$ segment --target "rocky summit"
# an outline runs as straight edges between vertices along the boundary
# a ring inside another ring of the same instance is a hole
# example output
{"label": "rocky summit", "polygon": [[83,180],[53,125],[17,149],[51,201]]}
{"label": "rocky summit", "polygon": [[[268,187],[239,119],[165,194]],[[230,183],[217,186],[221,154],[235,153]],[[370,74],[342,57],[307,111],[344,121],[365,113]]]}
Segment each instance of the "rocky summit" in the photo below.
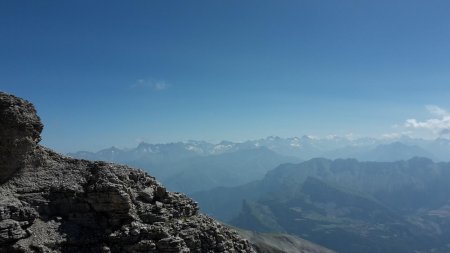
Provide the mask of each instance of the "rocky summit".
{"label": "rocky summit", "polygon": [[74,159],[60,155],[38,144],[43,126],[32,104],[15,96],[0,92],[0,252],[184,252],[255,252],[247,241],[241,238],[236,232],[208,217],[199,213],[196,203],[182,194],[169,192],[151,176],[142,171],[115,164]]}

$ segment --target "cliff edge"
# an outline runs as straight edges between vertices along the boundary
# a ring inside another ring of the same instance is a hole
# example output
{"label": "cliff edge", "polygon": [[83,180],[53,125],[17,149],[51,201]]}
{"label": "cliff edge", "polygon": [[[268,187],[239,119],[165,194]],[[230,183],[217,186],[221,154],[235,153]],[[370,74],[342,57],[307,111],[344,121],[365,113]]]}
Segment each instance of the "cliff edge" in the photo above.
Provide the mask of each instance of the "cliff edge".
{"label": "cliff edge", "polygon": [[196,203],[182,194],[169,192],[152,177],[143,171],[115,164],[74,159],[60,155],[38,144],[43,126],[32,104],[15,96],[0,92],[0,252],[150,252],[230,252],[254,252],[250,244],[235,232],[212,219],[199,213]]}

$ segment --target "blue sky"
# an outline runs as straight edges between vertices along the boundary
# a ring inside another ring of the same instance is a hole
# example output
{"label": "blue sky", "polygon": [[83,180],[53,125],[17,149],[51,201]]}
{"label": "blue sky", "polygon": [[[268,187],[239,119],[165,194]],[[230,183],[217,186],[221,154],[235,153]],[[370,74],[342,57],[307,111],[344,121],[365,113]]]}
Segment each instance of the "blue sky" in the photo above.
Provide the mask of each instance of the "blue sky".
{"label": "blue sky", "polygon": [[158,142],[198,139],[210,141],[255,139],[271,135],[286,136],[344,134],[351,133],[362,136],[379,136],[406,132],[415,136],[435,137],[445,129],[450,120],[446,111],[440,113],[428,105],[450,110],[450,1],[287,1],[198,1],[25,1],[0,1],[0,90],[15,94],[34,102],[45,125],[43,144],[60,151],[95,150],[109,146],[130,147],[141,141]]}

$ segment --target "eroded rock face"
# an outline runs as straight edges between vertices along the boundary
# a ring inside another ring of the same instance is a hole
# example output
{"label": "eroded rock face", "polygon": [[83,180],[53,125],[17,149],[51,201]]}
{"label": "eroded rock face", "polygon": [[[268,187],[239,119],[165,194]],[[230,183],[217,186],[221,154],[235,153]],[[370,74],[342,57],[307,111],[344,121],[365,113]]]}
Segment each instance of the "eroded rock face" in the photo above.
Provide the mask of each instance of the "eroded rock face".
{"label": "eroded rock face", "polygon": [[13,174],[24,165],[29,158],[30,154],[34,149],[40,140],[40,134],[43,128],[43,126],[32,104],[17,97],[0,92],[0,176],[0,182],[4,182]]}
{"label": "eroded rock face", "polygon": [[182,194],[169,192],[152,177],[142,171],[119,165],[100,162],[92,162],[64,157],[38,145],[42,126],[33,106],[22,99],[0,92],[0,252],[236,252],[254,252],[249,243],[239,237],[236,233],[210,218],[198,213],[198,208],[196,203]]}

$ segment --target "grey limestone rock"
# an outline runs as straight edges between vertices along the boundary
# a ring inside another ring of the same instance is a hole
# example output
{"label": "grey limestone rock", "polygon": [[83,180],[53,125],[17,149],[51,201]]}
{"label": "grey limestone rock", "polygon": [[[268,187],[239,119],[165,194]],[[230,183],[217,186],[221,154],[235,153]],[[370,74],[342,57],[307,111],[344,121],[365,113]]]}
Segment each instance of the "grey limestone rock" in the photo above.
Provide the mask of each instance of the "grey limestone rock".
{"label": "grey limestone rock", "polygon": [[170,193],[152,177],[143,171],[115,164],[74,159],[60,155],[38,144],[43,126],[32,104],[14,96],[0,92],[0,252],[163,252],[185,253],[190,252],[222,252],[237,253],[254,252],[249,243],[232,230],[204,215],[199,213],[197,203],[180,193]]}
{"label": "grey limestone rock", "polygon": [[30,154],[40,140],[40,134],[43,128],[43,126],[32,104],[17,97],[0,92],[0,166],[0,182],[4,182],[21,167],[23,167],[29,158]]}

